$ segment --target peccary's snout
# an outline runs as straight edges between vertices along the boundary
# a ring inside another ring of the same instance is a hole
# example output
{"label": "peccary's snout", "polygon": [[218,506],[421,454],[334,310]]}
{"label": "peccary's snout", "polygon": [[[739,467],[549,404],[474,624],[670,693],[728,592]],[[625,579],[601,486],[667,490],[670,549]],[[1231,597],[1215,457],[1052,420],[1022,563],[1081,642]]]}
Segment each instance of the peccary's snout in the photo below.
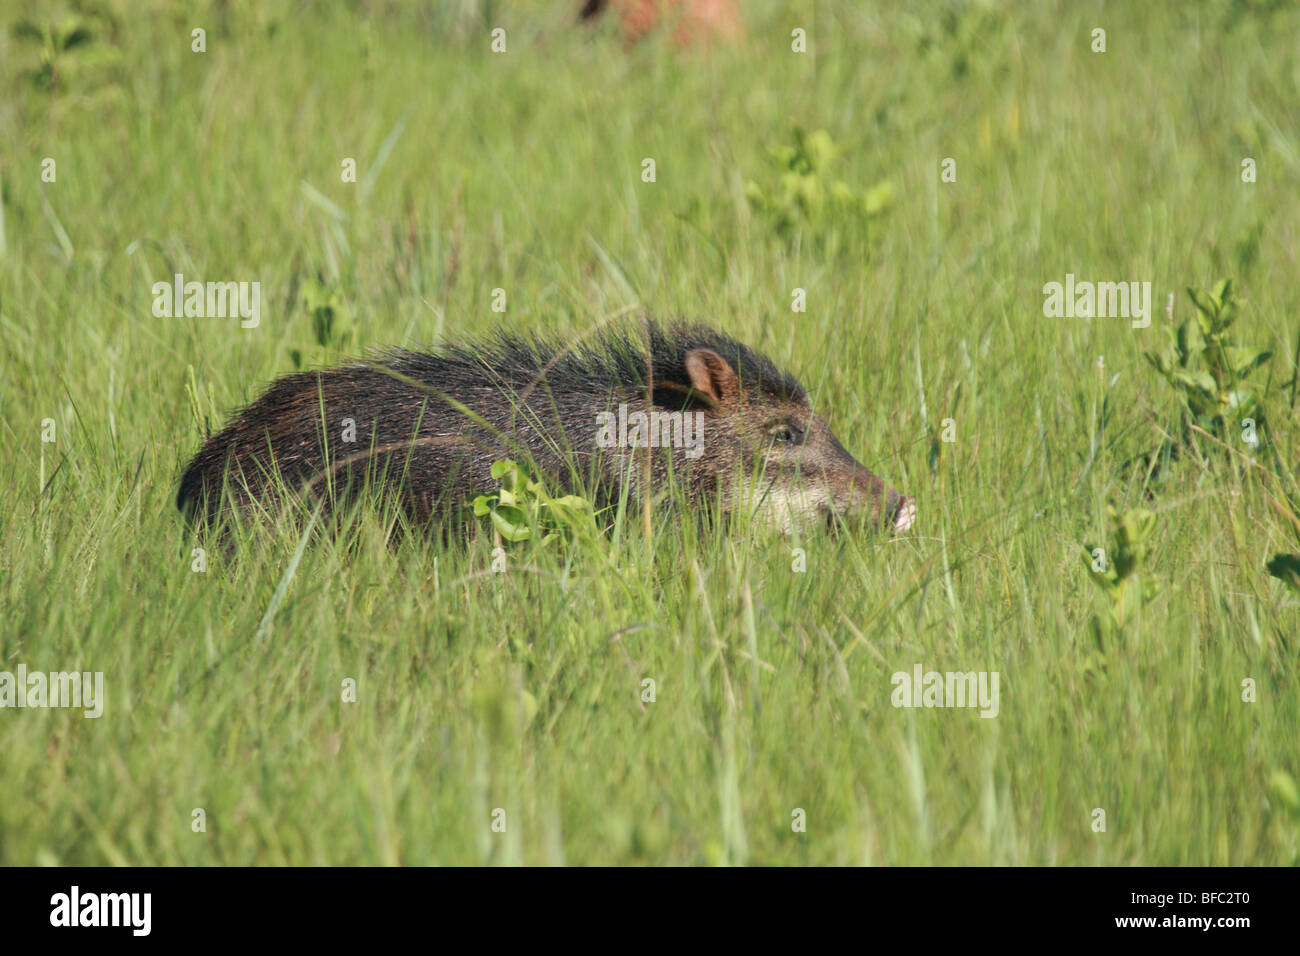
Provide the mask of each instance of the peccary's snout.
{"label": "peccary's snout", "polygon": [[914,498],[887,486],[885,482],[858,462],[853,461],[850,502],[846,511],[851,514],[866,510],[872,526],[884,528],[894,535],[903,533],[910,529],[916,518],[917,512]]}
{"label": "peccary's snout", "polygon": [[890,527],[892,534],[900,534],[908,531],[915,520],[917,512],[914,498],[899,493],[891,488],[888,494],[888,500],[886,512],[886,524]]}

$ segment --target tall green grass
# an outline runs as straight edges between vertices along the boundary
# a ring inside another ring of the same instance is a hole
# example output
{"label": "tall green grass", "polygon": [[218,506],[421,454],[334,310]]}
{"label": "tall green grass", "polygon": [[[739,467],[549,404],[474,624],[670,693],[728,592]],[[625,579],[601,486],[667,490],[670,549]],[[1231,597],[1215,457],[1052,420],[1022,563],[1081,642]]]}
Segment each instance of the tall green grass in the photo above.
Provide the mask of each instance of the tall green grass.
{"label": "tall green grass", "polygon": [[[628,51],[612,26],[572,30],[570,4],[302,4],[110,5],[118,19],[86,18],[93,39],[58,54],[53,90],[41,82],[39,47],[7,31],[0,41],[0,210],[0,669],[104,671],[107,705],[97,721],[66,710],[0,710],[0,860],[7,864],[490,863],[1292,864],[1300,851],[1297,817],[1278,781],[1300,773],[1299,601],[1264,565],[1296,547],[1296,410],[1269,423],[1281,462],[1268,474],[1204,440],[1153,482],[1133,463],[1172,435],[1178,397],[1142,359],[1164,324],[1190,314],[1183,291],[1232,274],[1243,297],[1240,337],[1274,352],[1274,388],[1295,376],[1300,151],[1298,13],[1266,2],[1104,5],[746,3],[748,41],[705,57],[651,41]],[[179,471],[207,433],[278,374],[368,348],[466,338],[497,322],[573,336],[641,311],[709,320],[798,373],[847,449],[919,502],[919,525],[901,540],[812,536],[797,541],[656,512],[648,537],[636,517],[574,547],[512,545],[506,574],[493,573],[490,533],[463,544],[389,536],[390,513],[362,508],[326,534],[291,523],[251,531],[193,571],[197,541],[173,507]],[[746,184],[781,189],[769,148],[790,145],[796,128],[826,131],[843,150],[826,174],[858,191],[889,180],[894,200],[878,217],[829,212],[784,231],[746,198]],[[1080,558],[1084,544],[1114,540],[1106,505],[1157,515],[1143,574],[1153,592],[1119,639],[1099,646],[1090,624],[1105,608]],[[1069,274],[1098,281],[1152,280],[1157,314],[1146,331],[1119,319],[1044,319],[1042,285]],[[929,669],[1000,672],[1000,713],[891,707],[891,675],[920,662]],[[179,271],[188,279],[262,282],[262,320],[154,318],[150,287]],[[5,3],[3,23],[62,21],[63,9]],[[317,336],[323,307],[351,336]],[[507,54],[489,52],[489,28],[507,28]],[[790,53],[792,28],[808,30],[810,53]],[[1092,28],[1107,29],[1107,53],[1090,52]],[[207,53],[189,51],[194,27],[207,29]],[[1258,182],[1241,182],[1242,158],[1257,160]],[[957,183],[939,181],[943,158],[956,159]],[[793,289],[807,290],[807,312],[791,312]],[[41,182],[43,158],[56,160],[57,182]],[[934,440],[950,417],[956,442]]]}

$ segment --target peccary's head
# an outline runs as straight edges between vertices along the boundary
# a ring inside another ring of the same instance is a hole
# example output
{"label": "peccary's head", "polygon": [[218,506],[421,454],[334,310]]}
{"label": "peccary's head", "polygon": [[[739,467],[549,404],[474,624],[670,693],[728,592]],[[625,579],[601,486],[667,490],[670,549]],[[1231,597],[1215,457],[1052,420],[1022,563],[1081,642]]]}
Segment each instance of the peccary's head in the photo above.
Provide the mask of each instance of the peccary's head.
{"label": "peccary's head", "polygon": [[815,414],[805,391],[795,378],[778,370],[767,358],[720,335],[714,341],[678,352],[691,390],[704,404],[703,459],[714,471],[724,504],[734,512],[748,511],[757,520],[789,532],[823,526],[867,524],[897,534],[908,530],[916,518],[915,500],[891,488],[848,453],[822,418]]}

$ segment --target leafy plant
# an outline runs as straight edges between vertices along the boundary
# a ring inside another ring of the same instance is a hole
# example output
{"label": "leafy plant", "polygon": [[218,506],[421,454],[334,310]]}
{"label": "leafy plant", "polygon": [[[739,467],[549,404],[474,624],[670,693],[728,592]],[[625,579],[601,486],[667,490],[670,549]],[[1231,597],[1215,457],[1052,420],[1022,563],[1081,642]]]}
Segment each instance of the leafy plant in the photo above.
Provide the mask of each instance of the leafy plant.
{"label": "leafy plant", "polygon": [[[322,281],[308,279],[304,284],[303,297],[305,308],[310,318],[316,347],[311,351],[320,362],[328,361],[334,353],[346,350],[351,344],[354,337],[355,325],[352,314],[341,292]],[[291,349],[290,355],[296,367],[302,368],[312,356],[298,349]]]}
{"label": "leafy plant", "polygon": [[1083,558],[1091,579],[1106,597],[1105,609],[1094,616],[1092,623],[1094,636],[1103,651],[1111,638],[1121,633],[1127,624],[1140,613],[1141,606],[1155,596],[1158,586],[1154,579],[1142,576],[1139,571],[1149,554],[1151,537],[1156,525],[1156,515],[1147,509],[1133,509],[1120,514],[1111,506],[1107,506],[1108,523],[1115,527],[1113,545],[1110,549],[1086,544]]}
{"label": "leafy plant", "polygon": [[1256,436],[1264,436],[1263,390],[1249,380],[1255,372],[1271,360],[1272,352],[1240,345],[1230,330],[1238,310],[1230,279],[1223,279],[1209,292],[1188,288],[1187,292],[1196,309],[1195,315],[1183,321],[1176,331],[1165,326],[1168,343],[1165,349],[1143,353],[1146,359],[1179,394],[1184,408],[1184,438],[1190,425],[1194,424],[1222,440],[1247,419],[1253,420]]}
{"label": "leafy plant", "polygon": [[539,542],[544,546],[563,536],[568,537],[580,529],[595,531],[593,504],[580,495],[551,496],[540,481],[536,480],[521,466],[513,461],[496,461],[491,468],[492,478],[501,482],[501,487],[497,492],[476,497],[471,506],[476,517],[488,516],[494,528],[505,540],[516,542],[532,538],[535,532],[543,534]]}
{"label": "leafy plant", "polygon": [[75,86],[101,95],[108,84],[108,74],[122,63],[121,53],[115,46],[99,42],[99,35],[113,32],[114,24],[107,14],[100,12],[92,16],[104,22],[97,26],[90,17],[70,16],[60,22],[21,20],[12,25],[11,34],[17,45],[29,48],[35,52],[35,64],[22,71],[22,75],[38,89],[51,93]]}
{"label": "leafy plant", "polygon": [[351,312],[339,291],[310,280],[305,286],[304,295],[307,310],[311,318],[313,331],[317,344],[323,347],[339,349],[346,348],[352,340],[354,328]]}
{"label": "leafy plant", "polygon": [[852,215],[870,219],[881,215],[893,201],[893,187],[891,181],[883,180],[864,191],[857,191],[841,180],[830,181],[826,172],[843,153],[824,129],[808,133],[796,127],[793,146],[768,147],[769,156],[781,172],[775,187],[765,189],[753,180],[745,184],[745,195],[752,206],[772,219],[778,231],[786,233],[801,225],[818,226],[834,216]]}

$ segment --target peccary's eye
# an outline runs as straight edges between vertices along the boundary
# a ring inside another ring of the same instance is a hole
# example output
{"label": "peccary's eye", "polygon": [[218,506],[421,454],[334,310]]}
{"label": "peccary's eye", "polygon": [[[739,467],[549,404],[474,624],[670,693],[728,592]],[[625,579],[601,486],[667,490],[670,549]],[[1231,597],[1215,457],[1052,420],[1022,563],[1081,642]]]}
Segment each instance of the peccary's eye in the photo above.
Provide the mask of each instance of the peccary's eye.
{"label": "peccary's eye", "polygon": [[773,441],[779,443],[794,443],[799,440],[799,433],[791,426],[787,424],[780,424],[770,429],[769,434]]}

